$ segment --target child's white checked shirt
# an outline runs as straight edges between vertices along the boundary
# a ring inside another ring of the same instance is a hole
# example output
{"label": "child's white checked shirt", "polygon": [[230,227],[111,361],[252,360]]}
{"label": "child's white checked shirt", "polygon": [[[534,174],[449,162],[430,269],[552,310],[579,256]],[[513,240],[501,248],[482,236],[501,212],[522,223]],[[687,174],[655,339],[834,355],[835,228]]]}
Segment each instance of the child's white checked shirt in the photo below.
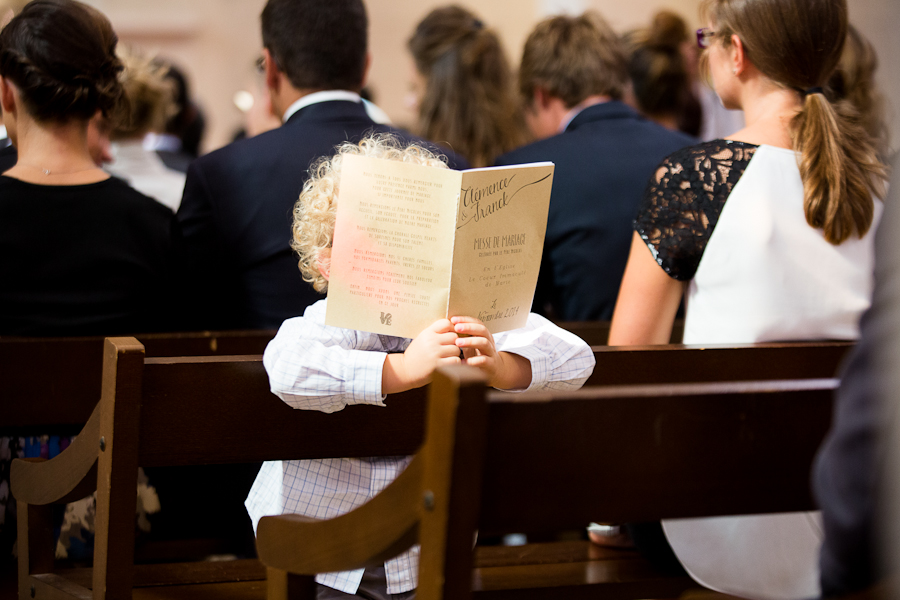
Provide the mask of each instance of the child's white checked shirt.
{"label": "child's white checked shirt", "polygon": [[[324,326],[326,300],[321,300],[306,309],[304,316],[285,321],[265,351],[264,360],[272,392],[294,408],[335,412],[351,404],[384,404],[381,392],[382,370],[386,353],[405,351],[411,340],[407,339]],[[266,515],[290,513],[325,519],[343,514],[363,504],[394,480],[410,461],[409,457],[391,458],[327,459],[300,461],[278,461],[264,463],[245,503],[255,529],[260,518]],[[532,382],[529,390],[578,389],[588,377],[594,368],[593,352],[581,339],[537,315],[531,314],[524,328],[494,335],[496,349],[524,356],[532,363]],[[417,582],[418,546],[384,563],[389,593],[396,594],[415,589]],[[364,570],[317,575],[316,582],[350,594],[356,593]]]}

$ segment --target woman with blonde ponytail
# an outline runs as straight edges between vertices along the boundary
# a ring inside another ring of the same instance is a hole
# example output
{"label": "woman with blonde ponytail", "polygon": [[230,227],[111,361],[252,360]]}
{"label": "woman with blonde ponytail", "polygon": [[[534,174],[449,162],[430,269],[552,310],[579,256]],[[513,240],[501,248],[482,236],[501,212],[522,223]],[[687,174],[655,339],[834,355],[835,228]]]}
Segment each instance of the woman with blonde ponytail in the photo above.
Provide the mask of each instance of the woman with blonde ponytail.
{"label": "woman with blonde ponytail", "polygon": [[[663,161],[650,181],[637,219],[631,252],[614,313],[609,343],[615,345],[666,343],[682,296],[686,303],[684,343],[698,344],[858,338],[860,316],[870,304],[873,281],[873,233],[880,215],[885,173],[869,135],[844,107],[832,105],[821,90],[838,64],[848,28],[846,0],[701,0],[704,28],[696,32],[710,81],[726,108],[744,109],[747,127],[733,135],[679,151]],[[679,561],[696,580],[713,589],[748,598],[781,599],[819,596],[817,562],[822,530],[816,514],[793,514],[666,521],[662,527]]]}

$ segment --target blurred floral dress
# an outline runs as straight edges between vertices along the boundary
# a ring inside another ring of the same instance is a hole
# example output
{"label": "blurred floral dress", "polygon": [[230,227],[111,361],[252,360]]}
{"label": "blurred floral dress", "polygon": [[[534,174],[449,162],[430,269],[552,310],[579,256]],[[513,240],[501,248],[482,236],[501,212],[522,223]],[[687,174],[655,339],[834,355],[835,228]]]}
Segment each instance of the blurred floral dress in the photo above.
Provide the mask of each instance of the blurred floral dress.
{"label": "blurred floral dress", "polygon": [[[53,458],[68,446],[75,437],[46,436],[14,437],[0,437],[0,560],[8,560],[15,556],[17,506],[10,490],[10,467],[13,459],[38,457],[48,459]],[[96,492],[91,496],[66,505],[64,514],[59,525],[56,559],[91,560],[93,551],[94,521],[96,505]],[[138,479],[137,526],[141,531],[150,531],[150,525],[146,515],[160,511],[159,500],[153,487],[149,486],[145,474],[139,469]]]}

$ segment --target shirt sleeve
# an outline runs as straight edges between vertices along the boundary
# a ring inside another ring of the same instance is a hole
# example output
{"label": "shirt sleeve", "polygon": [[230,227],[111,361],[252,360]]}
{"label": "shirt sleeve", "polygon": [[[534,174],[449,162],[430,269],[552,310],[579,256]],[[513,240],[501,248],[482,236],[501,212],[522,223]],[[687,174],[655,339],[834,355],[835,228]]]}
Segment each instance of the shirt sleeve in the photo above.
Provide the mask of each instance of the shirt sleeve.
{"label": "shirt sleeve", "polygon": [[351,404],[371,404],[383,406],[384,397],[381,391],[383,365],[387,354],[374,348],[378,337],[361,332],[326,326],[315,319],[305,316],[286,320],[265,350],[263,362],[269,377],[271,392],[295,408],[329,413],[338,411]]}
{"label": "shirt sleeve", "polygon": [[496,334],[494,338],[497,350],[519,355],[529,360],[532,372],[532,380],[527,390],[571,390],[580,388],[592,373],[595,363],[594,355],[590,347],[579,337],[557,326],[542,316],[531,313],[524,327],[518,329]]}

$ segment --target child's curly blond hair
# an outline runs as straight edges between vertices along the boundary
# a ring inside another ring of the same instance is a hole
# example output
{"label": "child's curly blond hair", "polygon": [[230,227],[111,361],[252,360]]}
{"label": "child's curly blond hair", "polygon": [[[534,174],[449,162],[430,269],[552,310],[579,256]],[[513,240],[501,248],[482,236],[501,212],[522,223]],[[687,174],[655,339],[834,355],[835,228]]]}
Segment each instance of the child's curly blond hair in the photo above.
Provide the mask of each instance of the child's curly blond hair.
{"label": "child's curly blond hair", "polygon": [[334,230],[342,160],[344,155],[355,155],[399,161],[419,165],[447,168],[446,157],[417,144],[407,144],[395,136],[388,134],[375,134],[364,139],[358,144],[346,142],[338,146],[335,155],[318,159],[310,168],[310,175],[294,208],[291,246],[299,256],[299,267],[304,280],[311,283],[318,292],[327,292],[328,282],[319,267],[329,264]]}

